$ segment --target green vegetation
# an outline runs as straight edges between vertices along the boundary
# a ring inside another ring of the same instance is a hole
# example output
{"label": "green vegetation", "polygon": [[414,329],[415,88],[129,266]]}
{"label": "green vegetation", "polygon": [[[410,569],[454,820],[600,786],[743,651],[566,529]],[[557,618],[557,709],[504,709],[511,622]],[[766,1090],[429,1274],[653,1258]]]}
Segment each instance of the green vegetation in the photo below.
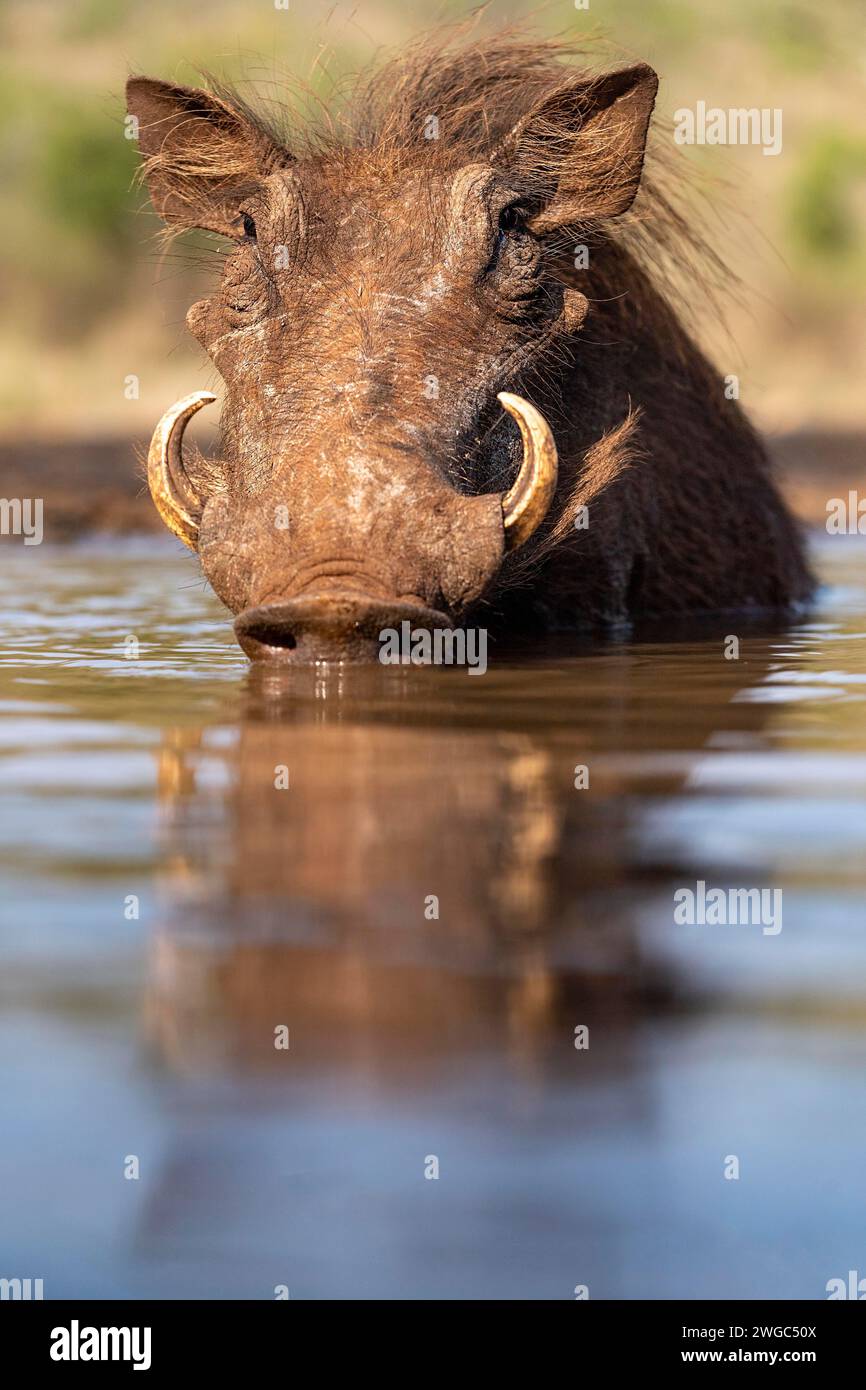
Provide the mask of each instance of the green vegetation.
{"label": "green vegetation", "polygon": [[[148,71],[192,83],[200,67],[259,86],[266,97],[281,90],[280,73],[301,75],[326,94],[331,81],[444,18],[469,14],[471,0],[448,0],[437,10],[396,0],[360,7],[348,0],[293,0],[288,11],[276,11],[271,0],[83,0],[72,7],[45,0],[8,0],[0,9],[0,211],[5,229],[0,291],[11,312],[0,338],[0,360],[37,364],[32,373],[42,379],[50,344],[52,401],[79,387],[82,356],[107,348],[115,324],[133,341],[135,323],[154,319],[153,285],[159,278],[152,242],[157,226],[135,181],[136,147],[124,138],[122,90],[127,70]],[[718,247],[740,276],[792,323],[753,310],[733,320],[734,339],[749,358],[760,363],[761,391],[782,401],[798,341],[796,315],[803,301],[818,360],[840,326],[850,339],[866,300],[866,122],[862,49],[850,0],[701,0],[626,0],[581,11],[566,0],[538,9],[533,0],[500,0],[481,22],[489,28],[525,13],[546,33],[595,35],[603,26],[612,58],[644,56],[663,74],[658,108],[664,116],[701,98],[716,105],[783,108],[785,145],[779,158],[762,158],[759,150],[693,148],[685,156],[696,168],[727,180],[755,231],[754,243],[736,240]],[[190,288],[180,261],[168,270],[169,290],[158,290],[165,323],[179,323]],[[30,390],[20,378],[0,391],[0,430],[14,427],[15,410]],[[141,347],[154,369],[179,343],[179,334]],[[852,402],[864,361],[848,351]],[[810,381],[813,401],[821,387]]]}
{"label": "green vegetation", "polygon": [[789,191],[787,210],[791,241],[807,260],[815,260],[835,277],[841,277],[845,269],[853,265],[862,272],[866,267],[866,248],[863,241],[862,206],[866,193],[866,137],[850,135],[838,128],[832,127],[815,134],[805,149]]}
{"label": "green vegetation", "polygon": [[[122,249],[130,235],[130,209],[129,188],[136,166],[134,143],[119,138],[121,112],[117,110],[100,114],[74,104],[57,107],[34,163],[34,196],[44,217],[53,223],[62,222],[68,231],[91,239],[97,252]],[[68,178],[69,170],[75,170],[75,178]]]}

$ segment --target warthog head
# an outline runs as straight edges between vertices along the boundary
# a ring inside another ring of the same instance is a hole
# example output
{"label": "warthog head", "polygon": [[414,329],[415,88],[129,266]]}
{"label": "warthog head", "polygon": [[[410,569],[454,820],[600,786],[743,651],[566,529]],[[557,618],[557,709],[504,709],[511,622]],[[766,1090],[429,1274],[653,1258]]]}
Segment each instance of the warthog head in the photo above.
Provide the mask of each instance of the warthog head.
{"label": "warthog head", "polygon": [[[249,656],[294,661],[375,653],[378,632],[408,619],[415,627],[450,626],[493,589],[507,555],[525,543],[541,523],[556,492],[557,456],[551,430],[539,409],[514,391],[527,380],[545,380],[588,308],[582,293],[568,287],[562,260],[571,265],[573,227],[596,217],[611,217],[631,205],[639,180],[656,76],[641,65],[593,79],[575,78],[549,60],[521,65],[519,52],[490,55],[483,83],[477,78],[478,57],[409,63],[370,88],[336,133],[280,136],[226,91],[206,91],[133,77],[127,86],[130,112],[138,119],[144,171],[156,210],[170,226],[204,228],[233,242],[214,296],[193,305],[186,320],[225,380],[221,457],[184,461],[181,443],[186,421],[214,396],[195,392],[166,412],[149,451],[149,486],[164,522],[195,550],[216,593],[236,615],[236,636]],[[489,65],[499,62],[501,82],[491,84]]]}

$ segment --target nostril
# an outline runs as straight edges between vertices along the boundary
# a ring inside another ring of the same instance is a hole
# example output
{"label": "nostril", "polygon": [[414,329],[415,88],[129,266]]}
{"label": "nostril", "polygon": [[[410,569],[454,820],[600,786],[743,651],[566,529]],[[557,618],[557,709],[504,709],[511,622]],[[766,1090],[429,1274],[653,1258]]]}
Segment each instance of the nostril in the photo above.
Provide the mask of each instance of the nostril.
{"label": "nostril", "polygon": [[250,627],[245,634],[254,641],[272,648],[290,650],[295,649],[297,645],[297,640],[294,632],[282,627],[265,625]]}
{"label": "nostril", "polygon": [[293,633],[282,632],[280,633],[272,633],[263,639],[267,645],[288,650],[296,649],[297,641]]}
{"label": "nostril", "polygon": [[295,660],[298,638],[292,630],[253,625],[236,631],[237,638],[242,649],[251,661],[275,663],[287,663]]}
{"label": "nostril", "polygon": [[347,661],[374,660],[381,648],[383,629],[391,629],[403,622],[428,627],[451,627],[449,616],[414,603],[342,596],[305,596],[244,610],[235,620],[235,633],[242,648],[252,660],[303,662],[325,660]]}

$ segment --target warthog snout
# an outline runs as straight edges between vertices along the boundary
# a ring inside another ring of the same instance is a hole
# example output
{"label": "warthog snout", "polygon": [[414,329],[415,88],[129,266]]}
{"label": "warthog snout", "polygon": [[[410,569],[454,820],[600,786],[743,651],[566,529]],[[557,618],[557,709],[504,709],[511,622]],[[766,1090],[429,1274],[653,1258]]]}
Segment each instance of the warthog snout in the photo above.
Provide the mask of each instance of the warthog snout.
{"label": "warthog snout", "polygon": [[381,635],[388,630],[397,630],[402,622],[408,621],[414,629],[450,628],[453,624],[446,614],[417,603],[398,602],[336,592],[256,605],[242,612],[235,621],[234,630],[242,648],[250,659],[289,663],[308,663],[319,660],[362,661],[375,660],[381,649]]}
{"label": "warthog snout", "polygon": [[544,518],[557,482],[557,457],[552,435],[542,415],[523,398],[501,392],[499,401],[519,425],[524,459],[508,492],[467,495],[458,491],[428,458],[408,452],[360,450],[351,443],[297,458],[289,452],[271,465],[265,483],[256,489],[222,489],[200,497],[181,450],[184,429],[190,417],[214,397],[198,391],[168,410],[154,433],[148,460],[148,482],[156,505],[168,528],[199,554],[205,574],[220,597],[237,616],[234,632],[249,658],[285,663],[376,659],[384,633],[408,622],[412,629],[450,629],[485,592],[498,573],[506,553],[523,545]]}

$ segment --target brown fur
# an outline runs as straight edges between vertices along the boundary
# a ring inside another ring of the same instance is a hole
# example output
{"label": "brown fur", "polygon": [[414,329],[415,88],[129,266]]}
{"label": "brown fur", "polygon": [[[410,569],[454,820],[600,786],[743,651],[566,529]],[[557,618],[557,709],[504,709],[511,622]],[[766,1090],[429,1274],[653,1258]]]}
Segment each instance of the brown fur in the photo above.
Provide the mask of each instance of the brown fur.
{"label": "brown fur", "polygon": [[[564,46],[512,36],[457,45],[447,30],[390,63],[316,123],[254,115],[236,95],[214,83],[209,93],[132,79],[129,108],[140,117],[144,170],[156,208],[172,229],[196,226],[237,238],[240,213],[255,209],[256,246],[241,242],[226,262],[221,293],[191,310],[190,324],[227,379],[222,455],[197,480],[206,493],[201,550],[205,572],[233,610],[313,594],[417,601],[436,613],[532,628],[622,622],[640,617],[726,609],[783,607],[808,597],[811,585],[799,537],[774,486],[759,439],[679,320],[664,267],[703,265],[704,282],[721,283],[721,269],[670,197],[670,158],[661,142],[640,178],[655,76],[641,66],[598,77],[563,64]],[[560,457],[560,485],[547,521],[522,552],[505,558],[488,495],[508,488],[520,460],[516,432],[494,400],[501,389],[515,390],[538,404],[554,430]],[[523,219],[514,236],[495,232],[500,205],[519,200]],[[289,533],[275,533],[268,511],[283,500],[292,516]],[[588,246],[589,268],[574,269],[573,247]],[[439,119],[439,139],[422,138],[427,117]],[[273,271],[273,246],[283,247],[290,263]],[[439,379],[436,400],[421,388],[432,374]],[[581,506],[589,509],[588,529],[573,526]]]}

